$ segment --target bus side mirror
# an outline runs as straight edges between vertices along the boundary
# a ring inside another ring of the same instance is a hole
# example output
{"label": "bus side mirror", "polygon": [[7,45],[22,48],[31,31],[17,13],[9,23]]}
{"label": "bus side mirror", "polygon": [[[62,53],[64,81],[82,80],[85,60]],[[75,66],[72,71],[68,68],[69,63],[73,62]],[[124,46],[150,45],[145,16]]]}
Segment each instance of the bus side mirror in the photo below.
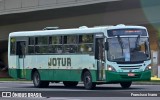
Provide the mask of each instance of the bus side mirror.
{"label": "bus side mirror", "polygon": [[109,51],[107,50],[109,50],[109,46],[108,42],[105,42],[105,50]]}

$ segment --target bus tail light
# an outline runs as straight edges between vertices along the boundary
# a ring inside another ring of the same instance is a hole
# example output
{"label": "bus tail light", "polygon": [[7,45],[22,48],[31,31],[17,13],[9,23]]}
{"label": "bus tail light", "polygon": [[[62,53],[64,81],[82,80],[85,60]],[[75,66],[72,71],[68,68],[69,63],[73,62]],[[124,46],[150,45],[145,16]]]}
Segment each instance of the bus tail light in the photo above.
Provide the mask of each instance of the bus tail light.
{"label": "bus tail light", "polygon": [[107,67],[108,72],[109,71],[114,71],[115,72],[116,71],[114,67],[109,65]]}
{"label": "bus tail light", "polygon": [[151,67],[153,66],[149,65],[144,69],[147,70],[151,70],[153,68]]}

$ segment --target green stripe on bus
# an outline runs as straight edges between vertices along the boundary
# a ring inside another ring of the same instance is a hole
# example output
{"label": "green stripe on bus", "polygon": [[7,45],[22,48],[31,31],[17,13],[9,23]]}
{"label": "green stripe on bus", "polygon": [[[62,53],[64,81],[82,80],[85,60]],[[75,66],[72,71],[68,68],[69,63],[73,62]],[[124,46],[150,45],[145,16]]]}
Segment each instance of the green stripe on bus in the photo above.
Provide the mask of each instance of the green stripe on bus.
{"label": "green stripe on bus", "polygon": [[[81,81],[81,76],[82,70],[75,70],[59,69],[38,69],[38,71],[40,74],[41,80],[52,81]],[[12,77],[17,79],[18,78],[26,78],[27,80],[31,80],[31,74],[32,70],[30,69],[24,69],[26,70],[18,69],[9,69],[9,75]],[[96,70],[90,70],[90,72],[92,76],[92,81],[95,82],[96,82]],[[22,74],[19,74],[20,73]],[[23,74],[24,73],[26,74]]]}
{"label": "green stripe on bus", "polygon": [[[82,70],[75,70],[59,69],[38,69],[38,70],[40,74],[41,80],[50,81],[81,81],[81,76]],[[151,76],[151,72],[149,69],[148,71],[140,72],[135,73],[136,76],[132,77],[127,75],[129,74],[124,72],[123,73],[115,72],[106,71],[105,73],[106,75],[106,80],[105,78],[104,82],[115,82],[132,81],[149,81]],[[10,76],[11,76],[17,79],[18,78],[26,78],[27,80],[31,80],[31,74],[32,70],[30,69],[23,70],[21,69],[9,69],[9,72]],[[92,81],[95,82],[97,81],[97,73],[96,75],[97,71],[95,70],[90,70],[90,72],[92,76]]]}

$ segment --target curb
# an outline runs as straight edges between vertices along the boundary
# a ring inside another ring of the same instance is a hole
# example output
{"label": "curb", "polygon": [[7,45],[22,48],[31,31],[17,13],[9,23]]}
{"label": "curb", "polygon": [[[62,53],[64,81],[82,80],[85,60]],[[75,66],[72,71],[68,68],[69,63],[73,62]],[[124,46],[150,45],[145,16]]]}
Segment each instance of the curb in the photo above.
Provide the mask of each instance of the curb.
{"label": "curb", "polygon": [[155,84],[157,83],[132,83],[132,85],[160,85],[160,83]]}
{"label": "curb", "polygon": [[154,81],[160,81],[160,78],[155,77],[151,77],[151,80]]}
{"label": "curb", "polygon": [[160,85],[160,82],[155,82],[157,81],[153,82],[135,82],[131,83],[134,85]]}
{"label": "curb", "polygon": [[17,83],[32,83],[32,81],[0,81],[0,83],[8,82]]}

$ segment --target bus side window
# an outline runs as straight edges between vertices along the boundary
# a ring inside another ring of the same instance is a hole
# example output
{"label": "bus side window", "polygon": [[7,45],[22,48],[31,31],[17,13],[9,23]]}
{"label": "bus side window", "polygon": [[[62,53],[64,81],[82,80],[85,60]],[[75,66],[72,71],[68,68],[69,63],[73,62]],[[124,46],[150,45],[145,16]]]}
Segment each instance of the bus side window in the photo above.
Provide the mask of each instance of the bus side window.
{"label": "bus side window", "polygon": [[43,53],[41,54],[46,53],[48,53],[48,36],[39,36],[41,37],[36,37],[35,40],[35,52],[38,53]]}
{"label": "bus side window", "polygon": [[86,34],[84,35],[79,35],[79,39],[78,50],[80,53],[93,53],[93,34]]}
{"label": "bus side window", "polygon": [[36,37],[35,40],[35,45],[47,45],[48,43],[48,37],[47,36],[43,37],[45,36],[42,37],[41,35],[40,37]]}
{"label": "bus side window", "polygon": [[62,41],[62,36],[50,36],[49,39],[49,53],[62,53],[63,52]]}
{"label": "bus side window", "polygon": [[34,52],[34,50],[35,46],[34,48],[35,42],[35,38],[33,37],[29,37],[28,44],[28,54],[33,54]]}
{"label": "bus side window", "polygon": [[10,53],[11,55],[15,55],[16,51],[16,39],[15,38],[11,38],[10,41]]}
{"label": "bus side window", "polygon": [[64,43],[63,41],[64,45],[64,52],[67,53],[76,53],[77,51],[77,35],[67,35],[69,36],[64,36]]}
{"label": "bus side window", "polygon": [[28,52],[29,54],[34,53],[34,46],[28,46]]}

